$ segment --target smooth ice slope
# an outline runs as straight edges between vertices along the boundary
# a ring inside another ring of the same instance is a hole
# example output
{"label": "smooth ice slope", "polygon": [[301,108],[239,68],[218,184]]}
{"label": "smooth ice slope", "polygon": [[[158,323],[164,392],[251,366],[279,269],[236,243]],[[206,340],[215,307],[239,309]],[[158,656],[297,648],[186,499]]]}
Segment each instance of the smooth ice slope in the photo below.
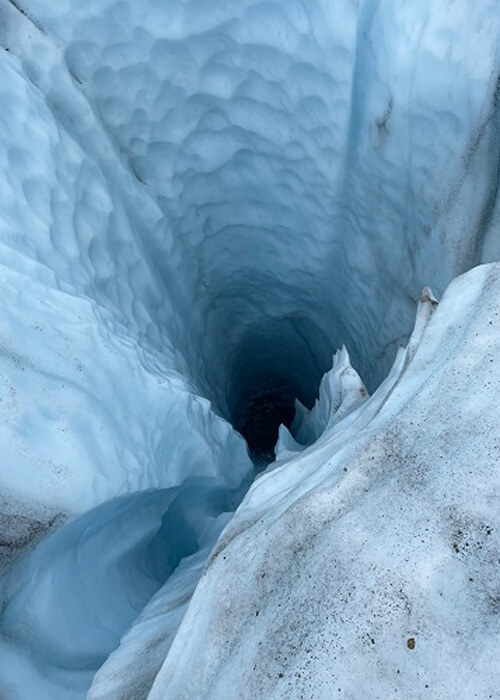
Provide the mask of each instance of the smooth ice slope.
{"label": "smooth ice slope", "polygon": [[[499,112],[498,43],[500,19],[495,0],[472,4],[459,0],[211,1],[0,0],[0,531],[0,695],[24,698],[83,698],[99,666],[89,697],[145,697],[163,661],[210,549],[253,475],[244,440],[231,428],[249,426],[249,408],[271,393],[278,398],[270,413],[276,429],[281,405],[292,409],[294,397],[303,405],[290,429],[281,428],[276,462],[262,482],[293,490],[294,480],[319,484],[335,446],[322,438],[370,416],[401,371],[402,353],[385,381],[399,345],[409,337],[421,288],[429,283],[438,297],[456,274],[499,256],[498,213]],[[460,423],[453,406],[469,406],[471,386],[460,383],[452,390],[440,427],[453,435]],[[316,612],[301,609],[296,624],[318,626]],[[203,616],[195,630],[188,624],[194,646],[206,637]],[[313,567],[317,551],[313,546],[295,574]],[[444,361],[437,350],[427,357],[431,374]],[[178,644],[166,662],[184,668]],[[336,351],[345,346],[333,371],[320,383]],[[67,621],[82,630],[81,639],[73,639]],[[376,540],[382,560],[389,537]],[[385,481],[367,484],[373,498]],[[259,486],[256,498],[266,513],[265,496]],[[206,616],[217,609],[207,592]],[[83,581],[77,601],[67,592]],[[364,676],[353,667],[354,689]],[[262,655],[258,683],[267,678]],[[487,353],[487,334],[476,354]],[[163,693],[164,670],[154,692]],[[238,598],[243,620],[248,603]]]}
{"label": "smooth ice slope", "polygon": [[500,494],[499,461],[500,429],[497,412],[500,383],[500,264],[477,267],[451,284],[438,308],[428,295],[422,302],[409,346],[398,357],[390,376],[364,404],[334,426],[329,426],[314,445],[257,479],[217,544],[167,658],[150,694],[149,700],[201,698],[329,699],[334,698],[496,698],[499,689],[498,644],[500,521],[498,505]]}
{"label": "smooth ice slope", "polygon": [[[207,479],[193,478],[179,487],[151,490],[116,499],[95,508],[62,527],[45,541],[4,579],[5,593],[9,600],[2,614],[2,629],[10,644],[0,646],[0,653],[10,668],[3,668],[3,676],[12,678],[13,689],[18,685],[27,697],[79,696],[85,693],[95,672],[119,643],[122,636],[158,590],[164,607],[167,597],[169,608],[158,610],[153,599],[141,617],[153,606],[156,627],[153,647],[163,656],[154,660],[158,667],[169,647],[159,643],[166,628],[175,631],[206,557],[242,495],[215,486]],[[134,667],[135,683],[141,676]],[[143,633],[140,640],[146,645],[147,634]],[[24,661],[27,653],[31,666]],[[24,655],[15,654],[22,648]],[[158,628],[159,615],[162,625]]]}

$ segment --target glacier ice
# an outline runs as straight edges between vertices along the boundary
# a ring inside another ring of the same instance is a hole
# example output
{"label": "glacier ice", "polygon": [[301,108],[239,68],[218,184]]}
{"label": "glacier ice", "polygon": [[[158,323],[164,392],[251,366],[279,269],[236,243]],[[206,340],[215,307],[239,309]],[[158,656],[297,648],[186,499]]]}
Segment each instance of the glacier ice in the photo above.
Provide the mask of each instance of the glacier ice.
{"label": "glacier ice", "polygon": [[438,307],[427,294],[419,309],[419,319],[407,350],[400,353],[390,374],[373,395],[343,420],[327,430],[315,444],[257,478],[217,544],[149,698],[330,698],[334,697],[421,698],[494,698],[498,696],[498,576],[500,483],[498,465],[499,426],[497,408],[500,383],[497,361],[500,345],[500,264],[480,266],[451,283]]}
{"label": "glacier ice", "polygon": [[[500,111],[498,54],[500,19],[495,0],[472,4],[461,0],[274,0],[186,0],[173,2],[0,0],[0,165],[2,176],[0,211],[0,697],[25,698],[258,697],[421,697],[484,697],[496,693],[495,660],[498,543],[497,404],[498,307]],[[417,640],[412,656],[405,636]]]}

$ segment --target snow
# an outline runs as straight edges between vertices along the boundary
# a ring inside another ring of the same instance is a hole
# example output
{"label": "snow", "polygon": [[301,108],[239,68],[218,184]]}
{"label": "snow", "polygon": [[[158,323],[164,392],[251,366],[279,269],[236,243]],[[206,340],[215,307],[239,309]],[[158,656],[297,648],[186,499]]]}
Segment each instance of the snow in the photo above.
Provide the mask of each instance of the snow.
{"label": "snow", "polygon": [[[357,644],[365,615],[378,614],[389,632],[413,634],[422,653],[416,613],[404,622],[399,603],[384,617],[399,566],[407,598],[439,627],[421,664],[433,674],[432,656],[446,659],[442,683],[464,698],[494,688],[489,633],[478,631],[479,620],[495,633],[482,590],[495,599],[489,549],[477,554],[469,587],[460,553],[448,551],[453,508],[466,519],[459,529],[480,543],[489,522],[488,548],[496,539],[495,514],[486,495],[496,489],[491,462],[496,428],[470,430],[494,415],[495,377],[486,378],[495,338],[484,307],[496,301],[495,268],[479,267],[453,283],[437,311],[427,284],[439,298],[453,279],[476,265],[498,259],[498,44],[500,21],[495,2],[324,0],[175,2],[0,0],[0,287],[0,694],[11,698],[145,698],[166,657],[151,696],[210,693],[213,698],[279,693],[271,645],[284,648],[296,633],[314,636],[314,687],[297,680],[297,692],[331,698],[330,678],[340,672],[345,695],[360,695],[365,682],[391,698],[390,654]],[[255,483],[230,521],[256,472],[241,435],[249,407],[271,390],[296,399],[295,421],[280,428],[275,460]],[[318,623],[331,580],[354,604],[340,628]],[[451,605],[435,598],[445,585],[456,594],[459,638],[471,637],[454,661],[444,634],[453,635]],[[227,560],[213,555],[176,639],[176,633],[210,552],[225,526],[216,551],[226,546]],[[475,643],[482,651],[475,670],[484,686],[466,685]],[[232,662],[219,671],[225,639],[238,637]],[[343,651],[329,661],[320,634],[331,644],[342,636]],[[260,566],[277,586],[263,602]],[[417,509],[431,523],[422,549]],[[421,682],[406,667],[405,696]],[[429,466],[420,478],[409,475],[411,461]],[[290,650],[283,674],[303,664]],[[464,481],[466,460],[473,461],[477,479]],[[339,485],[343,506],[324,495]],[[408,664],[405,645],[395,651],[397,663]],[[300,587],[307,571],[318,592]],[[386,565],[391,573],[385,589],[379,574]],[[310,532],[311,545],[296,542]],[[434,453],[442,442],[443,464]]]}

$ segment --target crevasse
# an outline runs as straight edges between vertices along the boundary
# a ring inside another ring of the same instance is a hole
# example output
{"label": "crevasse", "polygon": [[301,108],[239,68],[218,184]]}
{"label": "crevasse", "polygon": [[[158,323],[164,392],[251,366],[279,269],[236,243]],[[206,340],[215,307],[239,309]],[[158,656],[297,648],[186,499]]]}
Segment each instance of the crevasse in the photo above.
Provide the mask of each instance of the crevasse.
{"label": "crevasse", "polygon": [[84,697],[98,669],[136,665],[142,638],[158,640],[138,678],[134,697],[145,697],[168,650],[209,553],[256,474],[273,459],[279,424],[278,460],[291,459],[380,387],[412,329],[421,288],[429,284],[438,298],[455,275],[499,257],[498,216],[499,111],[497,54],[499,21],[494,0],[472,9],[467,3],[374,1],[202,2],[64,2],[0,0],[2,202],[0,210],[0,271],[2,288],[0,466],[1,567],[0,686],[24,698]]}

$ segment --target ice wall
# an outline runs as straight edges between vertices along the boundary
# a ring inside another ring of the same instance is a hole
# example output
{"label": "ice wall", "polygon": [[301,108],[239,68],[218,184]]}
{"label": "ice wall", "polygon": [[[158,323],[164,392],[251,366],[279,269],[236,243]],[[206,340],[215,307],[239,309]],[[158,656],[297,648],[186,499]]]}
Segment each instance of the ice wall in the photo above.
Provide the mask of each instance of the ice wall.
{"label": "ice wall", "polygon": [[[273,362],[274,352],[261,359],[263,345],[272,345],[292,355],[308,356],[302,337],[315,335],[313,358],[307,361],[308,384],[318,384],[335,348],[345,342],[369,389],[374,389],[388,370],[398,341],[408,336],[420,288],[430,283],[439,295],[453,276],[481,259],[494,257],[495,238],[487,236],[495,208],[498,158],[496,57],[498,29],[494,2],[485,2],[472,13],[468,3],[334,2],[285,3],[227,2],[177,4],[92,2],[81,8],[35,0],[28,7],[49,34],[57,36],[76,87],[85,95],[125,165],[155,202],[164,225],[155,241],[147,240],[156,273],[179,309],[190,308],[189,316],[169,336],[188,359],[189,371],[225,415],[235,410],[230,395],[242,361],[257,352],[256,376]],[[303,398],[311,402],[304,387],[298,387]]]}
{"label": "ice wall", "polygon": [[[364,383],[371,392],[387,374],[399,343],[409,336],[421,287],[430,283],[438,296],[454,276],[478,262],[498,258],[498,16],[495,3],[363,1],[309,2],[149,2],[0,0],[0,165],[3,185],[0,212],[1,315],[0,500],[4,538],[0,551],[6,571],[19,555],[67,520],[103,507],[106,519],[115,512],[115,498],[141,498],[151,489],[159,489],[153,524],[167,515],[164,494],[201,478],[205,496],[221,488],[229,499],[220,512],[233,509],[253,470],[244,443],[225,420],[241,429],[248,424],[248,408],[270,391],[289,406],[295,397],[310,410],[335,350],[346,344],[355,371],[354,406]],[[119,618],[107,647],[66,674],[59,660],[42,659],[50,629],[40,623],[26,661],[26,640],[17,633],[18,613],[32,589],[18,590],[21,568],[6,575],[1,598],[12,606],[2,629],[14,678],[27,678],[27,669],[57,667],[46,694],[78,693],[146,604],[138,629],[144,629],[157,607],[146,599],[172,578],[143,578],[136,604]],[[200,505],[199,559],[167,597],[183,589],[183,609],[217,529]],[[329,409],[317,408],[315,421],[295,425],[297,439],[311,443],[329,423],[331,411],[343,405],[333,400]],[[158,534],[146,520],[135,533],[143,545],[139,558],[131,553],[135,540],[124,536],[125,558],[136,566]],[[282,430],[281,447],[292,452],[303,448]],[[26,573],[41,565],[37,551],[21,566]],[[105,558],[88,575],[98,580]],[[132,626],[123,648],[134,648]]]}

